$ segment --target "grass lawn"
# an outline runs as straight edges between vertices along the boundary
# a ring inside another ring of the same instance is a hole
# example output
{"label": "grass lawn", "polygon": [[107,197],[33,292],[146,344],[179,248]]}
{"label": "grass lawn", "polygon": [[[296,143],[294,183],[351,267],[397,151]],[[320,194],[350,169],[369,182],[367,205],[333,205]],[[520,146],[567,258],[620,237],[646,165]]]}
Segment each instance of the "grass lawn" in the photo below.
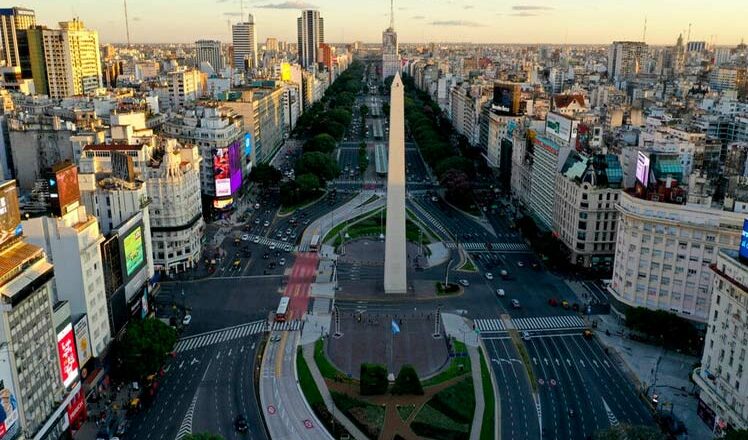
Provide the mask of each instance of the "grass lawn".
{"label": "grass lawn", "polygon": [[308,366],[303,356],[301,348],[300,346],[297,351],[296,364],[300,386],[310,406],[314,407],[319,404],[324,404],[322,396],[314,381]]}
{"label": "grass lawn", "polygon": [[473,382],[472,378],[469,377],[437,393],[428,403],[428,404],[457,422],[471,424],[473,419],[473,415],[475,410],[475,399]]}
{"label": "grass lawn", "polygon": [[465,271],[470,272],[476,272],[477,270],[476,266],[474,264],[470,258],[467,258],[464,264],[459,268],[457,270]]}
{"label": "grass lawn", "polygon": [[436,282],[436,292],[437,296],[446,296],[458,294],[460,290],[458,285],[451,283],[445,288],[443,282]]}
{"label": "grass lawn", "polygon": [[314,355],[315,362],[321,374],[324,378],[332,380],[341,379],[345,380],[348,378],[331,363],[325,354],[324,349],[324,341],[320,338],[315,342]]}
{"label": "grass lawn", "polygon": [[494,438],[495,428],[495,401],[494,392],[491,380],[491,374],[482,351],[481,349],[480,353],[482,386],[483,390],[485,406],[481,426],[480,440],[490,440]]}
{"label": "grass lawn", "polygon": [[382,428],[385,417],[385,408],[382,406],[375,405],[351,397],[345,394],[331,391],[331,395],[336,406],[344,413],[350,417],[355,424],[372,438],[377,438]]}
{"label": "grass lawn", "polygon": [[398,405],[397,407],[397,411],[402,420],[405,421],[408,419],[415,409],[415,405]]}
{"label": "grass lawn", "polygon": [[[471,368],[471,364],[470,359],[467,355],[466,347],[464,343],[455,340],[453,343],[453,348],[456,353],[466,353],[465,357],[452,357],[450,363],[446,369],[435,376],[423,381],[422,382],[423,387],[426,387],[435,385],[470,372]],[[463,368],[459,368],[461,364]]]}

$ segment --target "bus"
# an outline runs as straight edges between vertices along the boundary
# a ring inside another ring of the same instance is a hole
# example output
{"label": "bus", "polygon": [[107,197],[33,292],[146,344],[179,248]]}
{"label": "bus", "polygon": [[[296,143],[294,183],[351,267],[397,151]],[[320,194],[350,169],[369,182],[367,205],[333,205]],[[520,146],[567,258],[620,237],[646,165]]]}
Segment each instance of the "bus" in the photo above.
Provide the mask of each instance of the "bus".
{"label": "bus", "polygon": [[320,247],[320,241],[321,239],[320,235],[316,234],[314,235],[313,235],[309,246],[309,250],[313,252],[315,252],[319,251]]}
{"label": "bus", "polygon": [[290,297],[283,296],[281,299],[275,314],[275,322],[282,322],[286,321],[287,314],[290,300]]}

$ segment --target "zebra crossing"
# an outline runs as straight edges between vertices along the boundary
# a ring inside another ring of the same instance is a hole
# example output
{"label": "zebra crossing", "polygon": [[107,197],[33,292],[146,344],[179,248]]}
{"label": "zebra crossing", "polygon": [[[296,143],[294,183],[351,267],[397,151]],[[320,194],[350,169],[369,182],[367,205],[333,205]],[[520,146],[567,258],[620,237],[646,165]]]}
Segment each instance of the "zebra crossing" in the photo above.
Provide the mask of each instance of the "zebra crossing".
{"label": "zebra crossing", "polygon": [[[491,251],[500,251],[511,252],[530,251],[529,247],[524,243],[501,243],[496,242],[490,243],[491,247]],[[487,243],[479,242],[465,242],[458,244],[466,250],[471,251],[488,251]],[[459,245],[455,242],[446,242],[445,245],[448,249],[456,249]]]}
{"label": "zebra crossing", "polygon": [[476,319],[475,322],[476,327],[482,332],[496,332],[505,330],[504,324],[502,320],[498,319]]}
{"label": "zebra crossing", "polygon": [[[583,319],[578,316],[573,316],[553,316],[509,319],[513,328],[521,331],[534,330],[555,330],[582,329],[588,327]],[[474,322],[477,329],[483,332],[500,332],[506,330],[504,322],[500,319],[476,319]]]}
{"label": "zebra crossing", "polygon": [[430,225],[441,233],[443,237],[450,237],[451,235],[446,229],[434,216],[424,209],[419,205],[413,201],[412,205],[418,213],[420,218],[421,217],[426,219]]}
{"label": "zebra crossing", "polygon": [[275,245],[276,248],[281,249],[292,250],[294,246],[288,243],[289,242],[284,242],[280,240],[275,240],[267,237],[249,234],[249,241],[254,243],[256,239],[257,243],[263,246]]}
{"label": "zebra crossing", "polygon": [[299,320],[294,320],[282,322],[274,322],[270,324],[264,320],[260,320],[245,324],[187,337],[179,340],[175,346],[174,351],[178,353],[197,349],[253,335],[267,331],[294,331],[303,329],[303,321]]}

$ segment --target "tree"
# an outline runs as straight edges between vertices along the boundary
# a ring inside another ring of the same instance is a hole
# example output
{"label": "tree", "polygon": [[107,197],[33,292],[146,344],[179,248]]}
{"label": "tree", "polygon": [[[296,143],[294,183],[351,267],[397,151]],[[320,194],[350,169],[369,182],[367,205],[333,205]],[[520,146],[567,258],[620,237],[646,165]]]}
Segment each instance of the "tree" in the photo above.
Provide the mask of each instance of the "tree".
{"label": "tree", "polygon": [[317,176],[322,184],[328,180],[333,179],[339,175],[340,171],[338,165],[330,156],[320,152],[308,152],[310,153],[305,153],[296,161],[295,168],[296,175],[300,175],[309,173]]}
{"label": "tree", "polygon": [[335,149],[336,145],[336,141],[333,137],[326,133],[322,133],[315,136],[311,138],[304,144],[303,151],[306,152],[321,152],[327,154],[331,153]]}
{"label": "tree", "polygon": [[222,436],[216,434],[208,433],[193,433],[181,438],[184,440],[225,440]]}
{"label": "tree", "polygon": [[475,169],[472,161],[463,157],[457,156],[452,156],[438,162],[434,170],[439,177],[443,176],[448,171],[451,169],[462,171],[469,177],[475,175]]}
{"label": "tree", "polygon": [[362,104],[360,107],[360,113],[362,118],[366,118],[370,111],[368,106],[366,104]]}
{"label": "tree", "polygon": [[270,186],[278,183],[282,177],[281,171],[269,164],[265,163],[261,163],[253,167],[250,177],[251,180],[263,186]]}
{"label": "tree", "polygon": [[315,175],[307,173],[296,177],[296,182],[301,197],[306,198],[317,193],[321,187],[319,179]]}
{"label": "tree", "polygon": [[389,118],[390,107],[389,103],[386,102],[382,104],[382,112],[385,116],[385,117]]}
{"label": "tree", "polygon": [[458,170],[450,169],[442,177],[441,181],[446,189],[446,197],[450,202],[460,206],[465,206],[472,203],[472,198],[470,195],[470,190],[471,190],[469,178],[464,172]]}
{"label": "tree", "polygon": [[350,124],[352,117],[350,111],[340,108],[334,108],[325,113],[327,118],[340,124],[346,126]]}
{"label": "tree", "polygon": [[700,349],[701,345],[699,342],[700,335],[697,329],[688,321],[670,312],[662,310],[652,310],[642,307],[631,307],[626,309],[626,326],[633,330],[647,335],[651,341],[672,349],[680,349],[691,352],[695,349]]}
{"label": "tree", "polygon": [[128,380],[139,380],[150,374],[157,372],[162,365],[168,352],[172,351],[177,338],[175,329],[157,319],[149,318],[142,320],[135,320],[129,323],[123,338],[116,346],[117,360],[121,375]]}
{"label": "tree", "polygon": [[380,395],[386,393],[388,388],[387,371],[385,365],[362,363],[361,365],[360,382],[360,395]]}
{"label": "tree", "polygon": [[422,386],[416,371],[412,365],[406,364],[401,367],[392,389],[392,394],[407,395],[423,395],[424,393]]}

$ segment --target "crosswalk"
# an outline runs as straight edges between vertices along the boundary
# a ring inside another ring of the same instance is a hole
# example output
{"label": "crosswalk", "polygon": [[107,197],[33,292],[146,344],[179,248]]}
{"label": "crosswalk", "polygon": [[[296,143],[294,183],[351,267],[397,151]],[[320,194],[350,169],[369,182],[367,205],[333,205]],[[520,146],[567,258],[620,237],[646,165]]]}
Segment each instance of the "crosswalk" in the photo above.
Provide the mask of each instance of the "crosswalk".
{"label": "crosswalk", "polygon": [[[503,243],[496,242],[490,243],[491,247],[491,251],[508,252],[515,252],[528,251],[531,249],[524,243]],[[482,242],[462,242],[458,244],[466,250],[471,251],[488,251],[488,246]],[[446,242],[445,245],[448,249],[456,249],[459,245],[455,242]]]}
{"label": "crosswalk", "polygon": [[430,226],[440,232],[442,237],[449,237],[451,236],[446,229],[434,216],[424,209],[419,205],[413,201],[411,204],[414,209],[418,212],[418,216],[426,219]]}
{"label": "crosswalk", "polygon": [[257,239],[257,243],[263,246],[268,246],[275,245],[276,248],[279,249],[293,250],[294,246],[287,242],[284,242],[280,240],[275,240],[267,237],[249,234],[249,239],[247,240],[254,243]]}
{"label": "crosswalk", "polygon": [[[588,327],[583,319],[578,316],[573,316],[556,316],[517,318],[510,319],[511,325],[514,328],[521,331],[534,330],[555,330],[582,329]],[[483,332],[500,332],[506,330],[504,322],[500,319],[475,319],[476,328]]]}
{"label": "crosswalk", "polygon": [[263,320],[253,322],[237,326],[188,337],[182,339],[177,342],[174,351],[178,353],[180,352],[193,350],[212,345],[260,333],[266,330],[267,326],[267,322]]}
{"label": "crosswalk", "polygon": [[291,321],[279,322],[273,322],[271,326],[271,331],[295,331],[303,329],[303,321],[299,320],[289,320]]}

